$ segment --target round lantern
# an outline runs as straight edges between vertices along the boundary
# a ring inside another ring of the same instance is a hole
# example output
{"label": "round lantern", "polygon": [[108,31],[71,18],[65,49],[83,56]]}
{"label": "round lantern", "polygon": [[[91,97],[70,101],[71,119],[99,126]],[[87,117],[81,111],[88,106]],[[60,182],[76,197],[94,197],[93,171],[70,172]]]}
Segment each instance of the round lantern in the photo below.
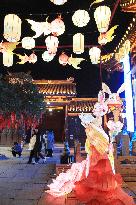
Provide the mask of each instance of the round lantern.
{"label": "round lantern", "polygon": [[51,2],[57,5],[62,5],[68,1],[66,0],[50,0]]}
{"label": "round lantern", "polygon": [[59,43],[58,38],[54,36],[48,36],[45,40],[45,41],[47,48],[48,52],[51,54],[56,54],[58,45]]}
{"label": "round lantern", "polygon": [[97,25],[98,31],[101,33],[105,33],[108,29],[111,15],[111,11],[109,7],[105,6],[100,6],[98,7],[97,7],[94,13],[94,17]]}
{"label": "round lantern", "polygon": [[35,40],[31,37],[24,37],[22,40],[22,47],[26,49],[31,49],[35,47]]}
{"label": "round lantern", "polygon": [[80,54],[84,52],[84,35],[80,33],[78,33],[74,35],[73,38],[73,52],[77,54]]}
{"label": "round lantern", "polygon": [[47,62],[50,62],[52,59],[53,61],[53,59],[55,55],[51,54],[50,55],[48,51],[45,51],[42,55],[42,59]]}
{"label": "round lantern", "polygon": [[79,10],[75,11],[75,12],[72,17],[72,20],[75,26],[82,27],[86,26],[90,20],[90,17],[87,11],[83,10]]}
{"label": "round lantern", "polygon": [[101,50],[97,47],[92,47],[89,51],[89,53],[92,64],[98,64],[100,58],[101,52]]}
{"label": "round lantern", "polygon": [[59,16],[59,17],[55,19],[55,20],[51,22],[51,31],[54,36],[58,36],[63,34],[65,30],[65,25],[61,18],[61,16]]}
{"label": "round lantern", "polygon": [[59,56],[59,63],[64,66],[67,65],[68,61],[68,57],[69,58],[64,52]]}
{"label": "round lantern", "polygon": [[3,55],[3,65],[7,67],[9,67],[13,65],[13,53],[11,52],[4,52]]}
{"label": "round lantern", "polygon": [[4,33],[3,35],[6,40],[10,42],[16,42],[20,40],[21,34],[21,20],[17,15],[13,14],[9,14],[5,16],[4,21]]}

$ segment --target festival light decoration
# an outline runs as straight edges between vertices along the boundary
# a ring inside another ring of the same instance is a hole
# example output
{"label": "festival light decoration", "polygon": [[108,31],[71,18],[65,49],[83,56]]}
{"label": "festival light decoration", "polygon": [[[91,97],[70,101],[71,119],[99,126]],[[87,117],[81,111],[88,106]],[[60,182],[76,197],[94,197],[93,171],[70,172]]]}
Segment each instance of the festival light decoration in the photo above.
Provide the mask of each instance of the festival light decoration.
{"label": "festival light decoration", "polygon": [[75,12],[72,17],[72,20],[75,26],[79,27],[83,27],[87,25],[90,20],[90,17],[87,11],[85,10],[80,10],[80,9],[76,11]]}
{"label": "festival light decoration", "polygon": [[92,64],[98,64],[99,60],[100,60],[101,50],[97,47],[93,47],[89,50],[89,54]]}
{"label": "festival light decoration", "polygon": [[26,55],[26,54],[23,56],[19,54],[16,54],[19,58],[21,61],[16,63],[21,64],[23,64],[27,62],[32,63],[34,64],[37,60],[37,56],[33,53],[29,56]]}
{"label": "festival light decoration", "polygon": [[11,52],[3,52],[3,65],[7,67],[9,67],[13,65],[13,53]]}
{"label": "festival light decoration", "polygon": [[73,68],[77,69],[81,69],[78,65],[84,60],[86,59],[82,58],[73,58],[71,54],[71,57],[68,58],[68,64],[73,66]]}
{"label": "festival light decoration", "polygon": [[20,40],[21,34],[21,25],[22,21],[21,20],[17,15],[13,14],[9,14],[5,16],[4,21],[4,33],[3,35],[6,40],[10,42],[16,42]]}
{"label": "festival light decoration", "polygon": [[53,59],[55,55],[51,54],[50,55],[48,51],[45,51],[42,55],[42,59],[47,62],[50,62],[52,59],[53,61]]}
{"label": "festival light decoration", "polygon": [[110,30],[105,33],[100,33],[100,36],[98,38],[98,42],[100,45],[104,45],[110,42],[114,39],[115,35],[112,34],[114,34],[114,30],[117,28],[117,24],[116,26],[112,27]]}
{"label": "festival light decoration", "polygon": [[61,16],[57,16],[59,17],[57,18],[51,22],[51,31],[54,36],[58,36],[63,34],[65,30],[65,25],[61,18]]}
{"label": "festival light decoration", "polygon": [[134,123],[133,108],[133,104],[132,89],[131,75],[130,68],[129,54],[126,54],[122,61],[124,66],[124,81],[126,86],[125,87],[125,93],[126,107],[126,111],[127,127],[127,131],[134,132]]}
{"label": "festival light decoration", "polygon": [[69,57],[63,52],[59,57],[59,63],[64,66],[67,65]]}
{"label": "festival light decoration", "polygon": [[84,35],[80,33],[78,33],[74,35],[73,38],[73,52],[77,54],[80,54],[84,52]]}
{"label": "festival light decoration", "polygon": [[50,0],[51,2],[57,5],[62,5],[68,1],[66,0]]}
{"label": "festival light decoration", "polygon": [[24,37],[22,40],[22,47],[26,49],[31,49],[35,47],[35,40],[31,37]]}
{"label": "festival light decoration", "polygon": [[98,31],[101,33],[105,33],[108,29],[111,15],[111,11],[109,7],[105,6],[100,6],[98,7],[97,7],[94,13],[94,17],[97,25]]}
{"label": "festival light decoration", "polygon": [[33,38],[37,38],[43,34],[45,35],[49,35],[51,32],[51,22],[50,24],[47,20],[48,20],[48,16],[46,19],[46,21],[47,22],[36,22],[32,20],[28,19],[27,20],[30,25],[31,23],[31,29],[37,33],[33,36]]}
{"label": "festival light decoration", "polygon": [[51,54],[56,54],[57,50],[57,49],[59,42],[58,38],[54,36],[48,36],[45,40],[45,41],[47,48],[48,52]]}
{"label": "festival light decoration", "polygon": [[131,44],[130,46],[130,41],[128,40],[126,40],[122,46],[121,48],[120,46],[118,53],[115,53],[115,59],[120,62],[121,62],[124,57],[130,52]]}

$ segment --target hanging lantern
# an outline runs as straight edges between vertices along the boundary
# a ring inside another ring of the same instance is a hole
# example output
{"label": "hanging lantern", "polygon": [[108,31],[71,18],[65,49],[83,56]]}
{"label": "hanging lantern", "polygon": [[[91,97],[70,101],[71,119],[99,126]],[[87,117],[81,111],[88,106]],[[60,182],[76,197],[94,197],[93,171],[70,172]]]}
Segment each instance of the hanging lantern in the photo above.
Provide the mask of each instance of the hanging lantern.
{"label": "hanging lantern", "polygon": [[31,37],[24,37],[22,40],[22,47],[26,49],[31,49],[35,47],[35,40]]}
{"label": "hanging lantern", "polygon": [[47,48],[48,52],[51,54],[56,54],[58,45],[59,43],[58,38],[54,36],[48,36],[45,40],[45,41]]}
{"label": "hanging lantern", "polygon": [[59,63],[64,66],[67,65],[69,57],[63,52],[59,57]]}
{"label": "hanging lantern", "polygon": [[42,23],[44,30],[44,36],[47,35],[49,35],[51,32],[51,22],[50,24],[47,20],[49,19],[47,17],[46,22],[42,22]]}
{"label": "hanging lantern", "polygon": [[75,26],[82,27],[86,26],[90,20],[90,17],[87,11],[83,10],[79,10],[75,11],[75,12],[73,16],[72,15],[72,20]]}
{"label": "hanging lantern", "polygon": [[84,52],[84,35],[80,33],[78,33],[74,35],[73,38],[73,52],[77,54],[80,54]]}
{"label": "hanging lantern", "polygon": [[51,2],[57,5],[62,5],[68,1],[66,0],[50,0]]}
{"label": "hanging lantern", "polygon": [[101,52],[101,50],[97,47],[92,47],[89,51],[89,53],[92,64],[98,64],[100,58]]}
{"label": "hanging lantern", "polygon": [[16,42],[20,40],[21,34],[21,20],[17,15],[13,14],[9,14],[5,16],[4,21],[4,33],[3,35],[6,40],[10,42]]}
{"label": "hanging lantern", "polygon": [[55,20],[51,22],[51,31],[54,36],[58,36],[63,34],[65,30],[65,25],[61,18],[61,16],[59,16],[59,17],[55,19]]}
{"label": "hanging lantern", "polygon": [[33,65],[36,61],[37,63],[37,57],[35,53],[33,53],[28,57],[28,61],[29,63],[33,63]]}
{"label": "hanging lantern", "polygon": [[111,11],[109,7],[105,6],[100,6],[98,7],[97,7],[94,13],[94,17],[97,25],[98,31],[101,33],[105,33],[108,29],[111,15]]}
{"label": "hanging lantern", "polygon": [[9,67],[13,65],[13,53],[11,52],[4,52],[3,55],[3,65],[7,67]]}
{"label": "hanging lantern", "polygon": [[42,55],[42,59],[47,62],[50,62],[52,59],[53,61],[53,59],[55,55],[51,54],[50,55],[48,51],[45,51]]}

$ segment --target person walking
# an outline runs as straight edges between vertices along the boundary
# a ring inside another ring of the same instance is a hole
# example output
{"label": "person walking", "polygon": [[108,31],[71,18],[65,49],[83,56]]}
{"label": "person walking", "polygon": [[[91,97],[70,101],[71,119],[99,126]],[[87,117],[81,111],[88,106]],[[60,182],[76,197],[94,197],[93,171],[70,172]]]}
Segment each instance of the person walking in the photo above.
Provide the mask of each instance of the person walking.
{"label": "person walking", "polygon": [[[29,146],[30,154],[29,159],[27,163],[29,164],[33,163],[32,162],[33,157],[36,157],[35,148],[34,150],[34,148],[36,141],[36,132],[34,129],[32,132],[32,138],[31,136]],[[35,159],[35,163],[36,161],[37,158]]]}
{"label": "person walking", "polygon": [[31,149],[30,156],[28,162],[28,164],[32,163],[32,159],[34,156],[35,160],[34,162],[33,160],[33,164],[37,164],[40,158],[44,159],[43,160],[43,163],[47,162],[46,161],[46,157],[43,156],[41,152],[42,146],[42,136],[41,136],[39,131],[37,126],[33,131],[33,135],[31,139],[30,140],[30,146],[29,146]]}

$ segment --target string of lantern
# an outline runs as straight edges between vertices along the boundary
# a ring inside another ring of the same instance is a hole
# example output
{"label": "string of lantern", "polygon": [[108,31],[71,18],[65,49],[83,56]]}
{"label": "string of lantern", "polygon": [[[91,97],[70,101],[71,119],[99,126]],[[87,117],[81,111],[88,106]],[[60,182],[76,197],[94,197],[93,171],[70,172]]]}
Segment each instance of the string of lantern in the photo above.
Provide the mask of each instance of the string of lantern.
{"label": "string of lantern", "polygon": [[[28,23],[31,24],[31,28],[36,34],[32,37],[27,36],[22,39],[22,47],[29,50],[35,48],[36,48],[35,43],[35,38],[37,38],[43,34],[48,35],[45,40],[47,50],[42,55],[43,60],[48,62],[52,60],[56,54],[57,50],[59,46],[59,41],[58,37],[65,32],[65,25],[60,15],[56,19],[49,23],[47,18],[45,22],[36,22],[27,18]],[[1,43],[0,48],[3,55],[3,64],[8,67],[13,66],[13,54],[18,56],[21,61],[19,64],[23,64],[27,62],[31,63],[35,63],[37,60],[37,56],[33,53],[29,56],[26,55],[22,56],[18,54],[12,52],[16,47],[19,43],[21,36],[21,25],[22,21],[17,15],[13,14],[7,14],[4,19],[4,32],[3,36],[8,42],[12,43],[8,48],[5,48],[5,43]],[[111,14],[110,8],[106,6],[100,6],[95,9],[94,16],[97,26],[98,30],[101,36],[101,41],[97,41],[101,44],[99,45],[104,45],[114,39],[113,35],[115,27],[110,33],[107,32],[109,25]],[[79,27],[83,27],[87,25],[90,20],[89,14],[86,10],[82,10],[78,9],[80,10],[75,11],[72,17],[73,24]],[[84,52],[84,47],[90,47],[90,45],[84,45],[84,34],[78,33],[73,36],[73,53],[80,54]],[[99,62],[100,57],[101,53],[99,46],[95,46],[89,49],[89,53],[91,62],[95,64]],[[75,58],[71,57],[67,57],[70,66],[71,64],[74,68],[79,69],[78,65],[81,61],[86,59],[80,58]],[[65,56],[66,59],[66,54],[62,53],[60,57]],[[101,2],[98,0],[93,2],[96,3]],[[105,40],[103,44],[103,39],[107,39],[107,41]],[[95,52],[91,52],[94,48]],[[108,39],[110,34],[110,40]],[[58,62],[62,62],[62,59]],[[13,48],[11,50],[10,46]],[[17,44],[14,43],[18,42]],[[66,63],[63,64],[66,65]]]}

